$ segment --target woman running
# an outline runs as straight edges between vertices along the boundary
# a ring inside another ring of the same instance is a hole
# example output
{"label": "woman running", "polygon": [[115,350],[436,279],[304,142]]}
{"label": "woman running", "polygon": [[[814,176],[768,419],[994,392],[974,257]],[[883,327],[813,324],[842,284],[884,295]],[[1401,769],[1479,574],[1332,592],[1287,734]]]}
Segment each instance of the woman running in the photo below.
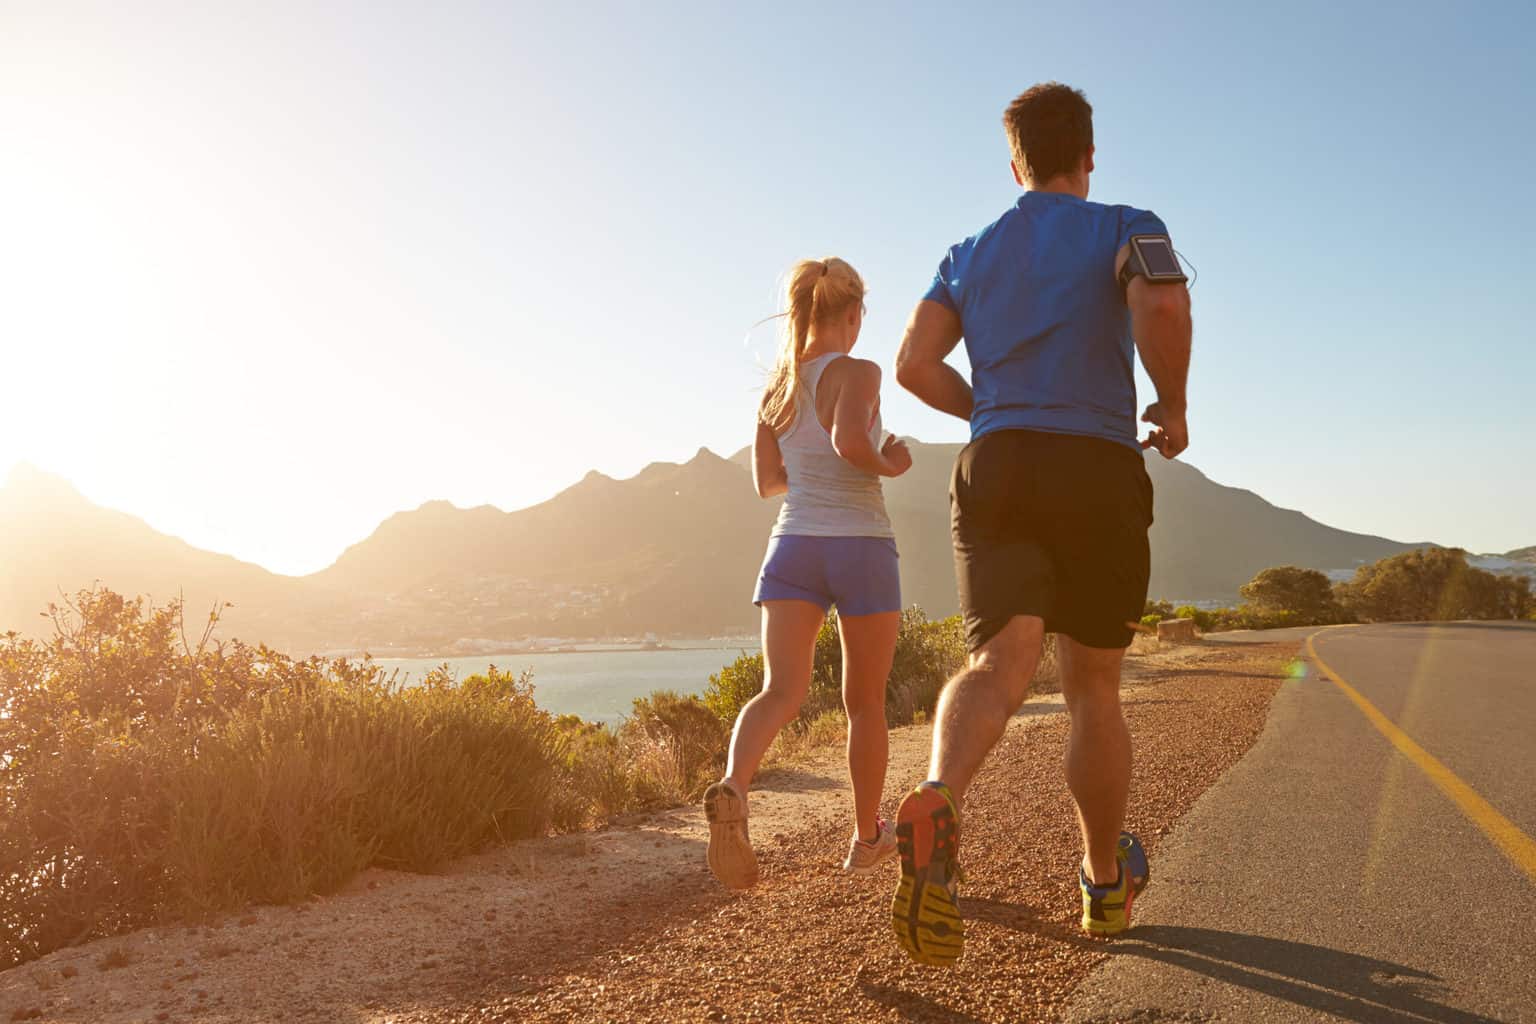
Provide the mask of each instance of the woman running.
{"label": "woman running", "polygon": [[843,661],[843,700],[848,719],[848,755],[856,825],[843,869],[867,874],[896,853],[896,837],[877,815],[889,755],[884,696],[899,626],[901,607],[897,552],[879,477],[901,475],[911,466],[911,454],[898,438],[882,439],[879,405],[880,370],[876,363],[848,356],[860,334],[865,290],[862,279],[845,260],[830,258],[798,262],[788,280],[785,340],[760,405],[753,449],[753,479],[760,497],[787,496],[770,538],[753,600],[762,610],[762,644],[766,668],[764,689],[742,709],[735,724],[725,778],[707,789],[704,802],[710,829],[708,863],[715,876],[730,889],[745,889],[755,884],[759,872],[747,831],[747,791],[763,756],[781,728],[796,717],[810,687],[816,637],[830,607],[837,606]]}

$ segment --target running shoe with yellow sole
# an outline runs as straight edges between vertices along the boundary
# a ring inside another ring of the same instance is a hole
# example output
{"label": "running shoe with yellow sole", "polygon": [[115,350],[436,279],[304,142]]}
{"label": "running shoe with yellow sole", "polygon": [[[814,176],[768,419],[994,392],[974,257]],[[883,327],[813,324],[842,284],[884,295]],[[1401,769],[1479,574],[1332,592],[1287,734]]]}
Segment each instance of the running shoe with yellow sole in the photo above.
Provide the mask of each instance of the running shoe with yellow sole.
{"label": "running shoe with yellow sole", "polygon": [[1144,890],[1150,879],[1150,871],[1145,851],[1136,836],[1122,831],[1116,853],[1119,875],[1115,885],[1102,887],[1093,886],[1080,868],[1079,878],[1083,908],[1081,926],[1091,937],[1107,937],[1120,934],[1130,927],[1132,906],[1135,899]]}
{"label": "running shoe with yellow sole", "polygon": [[723,780],[708,787],[704,795],[704,808],[710,831],[707,853],[708,866],[717,879],[729,889],[744,890],[753,887],[758,879],[758,866],[748,835],[748,806],[746,797],[729,782]]}
{"label": "running shoe with yellow sole", "polygon": [[949,966],[959,959],[963,951],[964,927],[957,903],[957,887],[961,875],[958,860],[959,814],[948,788],[939,782],[926,782],[909,793],[899,806],[895,831],[902,873],[892,903],[892,927],[899,945],[918,963],[935,966]]}

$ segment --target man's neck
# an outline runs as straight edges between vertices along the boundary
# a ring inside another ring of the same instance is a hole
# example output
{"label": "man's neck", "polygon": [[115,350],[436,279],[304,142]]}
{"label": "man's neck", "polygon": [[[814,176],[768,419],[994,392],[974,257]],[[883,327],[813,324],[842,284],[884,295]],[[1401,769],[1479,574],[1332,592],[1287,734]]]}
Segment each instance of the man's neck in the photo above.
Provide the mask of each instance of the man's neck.
{"label": "man's neck", "polygon": [[1086,200],[1088,195],[1088,180],[1086,175],[1059,175],[1043,183],[1032,185],[1028,191],[1068,194]]}

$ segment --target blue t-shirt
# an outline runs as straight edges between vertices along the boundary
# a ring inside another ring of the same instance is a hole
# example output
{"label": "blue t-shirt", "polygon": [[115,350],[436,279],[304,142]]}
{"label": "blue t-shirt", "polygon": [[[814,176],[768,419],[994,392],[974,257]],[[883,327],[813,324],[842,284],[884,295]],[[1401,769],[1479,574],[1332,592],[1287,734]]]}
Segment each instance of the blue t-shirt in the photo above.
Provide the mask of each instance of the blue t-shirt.
{"label": "blue t-shirt", "polygon": [[1117,253],[1133,234],[1167,234],[1165,226],[1155,214],[1123,205],[1104,205],[1061,193],[1028,191],[994,223],[949,249],[925,298],[945,305],[958,313],[971,366],[974,403],[971,424],[973,439],[1001,429],[1027,429],[1104,438],[1140,449],[1136,434],[1136,406],[1130,314],[1114,273]]}

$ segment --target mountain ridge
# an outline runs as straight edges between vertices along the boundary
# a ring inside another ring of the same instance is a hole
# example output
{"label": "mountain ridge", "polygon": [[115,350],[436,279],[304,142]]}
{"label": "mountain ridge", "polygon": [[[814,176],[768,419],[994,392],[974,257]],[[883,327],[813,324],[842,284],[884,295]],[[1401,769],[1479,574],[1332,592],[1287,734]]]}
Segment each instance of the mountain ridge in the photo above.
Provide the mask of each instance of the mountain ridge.
{"label": "mountain ridge", "polygon": [[[466,638],[632,635],[643,632],[700,635],[753,628],[750,591],[780,499],[761,501],[750,486],[750,449],[725,457],[703,446],[686,462],[652,462],[629,478],[617,479],[593,470],[544,502],[509,512],[488,504],[462,508],[440,498],[391,515],[323,570],[301,577],[284,577],[230,556],[200,550],[129,515],[92,504],[64,480],[30,466],[12,471],[0,493],[0,562],[10,570],[0,577],[0,630],[20,627],[49,601],[95,581],[126,594],[150,592],[160,599],[183,592],[194,613],[217,599],[234,601],[224,634],[307,650],[411,647],[439,652]],[[1157,495],[1153,540],[1153,597],[1235,601],[1237,586],[1268,565],[1294,563],[1344,572],[1363,562],[1422,545],[1330,528],[1298,510],[1278,508],[1251,491],[1219,484],[1191,465],[1154,458],[1146,463]],[[928,444],[912,439],[913,470],[885,483],[886,500],[901,547],[904,599],[938,616],[954,611],[955,593],[948,534],[947,478],[959,444]],[[61,505],[62,513],[29,511],[27,505]]]}
{"label": "mountain ridge", "polygon": [[283,576],[228,554],[211,552],[156,529],[131,514],[93,503],[65,479],[23,462],[10,471],[0,495],[0,632],[35,625],[49,603],[64,603],[76,591],[99,584],[132,595],[143,594],[160,605],[179,596],[194,619],[217,606],[234,605],[221,613],[227,626],[275,643],[296,644],[308,639],[303,629],[289,629],[290,619],[317,613],[329,600],[308,578]]}

